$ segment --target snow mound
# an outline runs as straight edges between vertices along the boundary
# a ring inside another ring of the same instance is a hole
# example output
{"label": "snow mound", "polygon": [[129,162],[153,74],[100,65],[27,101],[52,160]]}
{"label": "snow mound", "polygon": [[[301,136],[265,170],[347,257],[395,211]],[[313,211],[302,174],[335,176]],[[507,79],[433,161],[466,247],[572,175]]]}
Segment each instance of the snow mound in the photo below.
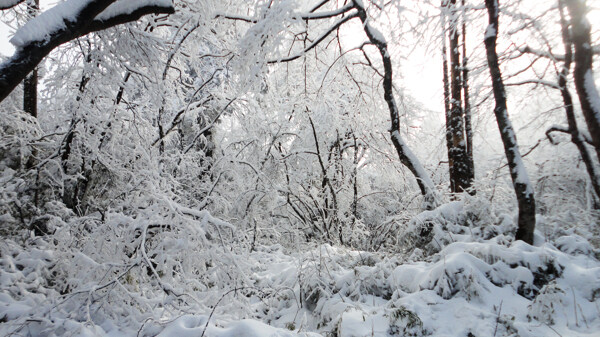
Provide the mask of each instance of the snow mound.
{"label": "snow mound", "polygon": [[[546,241],[538,234],[538,243],[533,246],[512,239],[513,225],[503,216],[492,225],[468,225],[484,215],[477,215],[464,203],[453,203],[440,209],[419,215],[418,221],[429,223],[438,248],[427,252],[416,249],[408,254],[375,253],[328,245],[310,246],[288,252],[282,245],[258,246],[253,252],[223,249],[215,245],[212,249],[199,249],[190,256],[190,243],[179,242],[177,231],[151,234],[160,239],[147,246],[149,255],[154,257],[154,271],[145,264],[129,264],[131,269],[115,272],[110,268],[123,268],[121,264],[103,262],[90,251],[76,249],[65,255],[66,245],[54,245],[37,239],[25,249],[8,239],[0,247],[0,335],[19,334],[27,336],[76,334],[84,336],[280,336],[471,336],[596,336],[600,328],[600,264],[597,250],[583,237],[572,234]],[[107,219],[115,232],[117,224],[130,223],[119,237],[140,236],[140,225],[148,219],[111,215]],[[164,262],[159,258],[166,247],[175,249]],[[58,229],[53,238],[64,240],[65,229]],[[117,278],[110,282],[101,278],[110,273]],[[201,233],[181,232],[191,239]],[[103,230],[103,224],[95,222],[96,229]],[[77,271],[64,274],[69,266]],[[102,282],[94,281],[93,272]],[[417,226],[415,220],[407,226]],[[116,237],[106,237],[116,242]]]}
{"label": "snow mound", "polygon": [[229,323],[224,327],[218,327],[212,324],[206,324],[208,316],[199,316],[185,315],[168,324],[166,327],[157,337],[197,337],[201,336],[220,337],[233,337],[237,336],[256,337],[282,337],[305,336],[318,336],[317,334],[305,333],[295,333],[288,330],[275,328],[258,321],[248,319]]}

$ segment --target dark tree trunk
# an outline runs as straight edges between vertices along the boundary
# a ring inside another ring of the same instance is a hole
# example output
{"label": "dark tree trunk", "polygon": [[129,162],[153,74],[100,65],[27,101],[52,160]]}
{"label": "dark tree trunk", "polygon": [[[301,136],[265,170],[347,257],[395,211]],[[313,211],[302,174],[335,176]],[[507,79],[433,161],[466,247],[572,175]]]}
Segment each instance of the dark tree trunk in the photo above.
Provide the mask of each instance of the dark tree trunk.
{"label": "dark tree trunk", "polygon": [[444,107],[446,127],[445,132],[448,155],[448,162],[450,174],[451,189],[452,191],[452,182],[453,174],[452,176],[453,159],[450,154],[450,150],[452,147],[452,133],[449,126],[451,122],[450,97],[450,82],[448,64],[448,55],[446,37],[446,31],[447,27],[446,22],[446,13],[448,9],[448,0],[442,0],[442,11],[441,15],[442,33],[442,59],[443,81]]}
{"label": "dark tree trunk", "polygon": [[518,229],[516,235],[516,239],[532,244],[536,220],[534,191],[531,185],[519,151],[515,133],[508,116],[507,107],[506,94],[499,66],[498,55],[496,51],[496,43],[498,32],[498,21],[499,9],[497,0],[486,0],[485,2],[489,17],[489,24],[486,30],[484,39],[488,64],[492,81],[495,104],[494,111],[502,140],[511,176],[517,199],[519,211],[518,220]]}
{"label": "dark tree trunk", "polygon": [[34,117],[37,117],[37,94],[38,74],[37,67],[23,80],[23,110],[27,113]]}
{"label": "dark tree trunk", "polygon": [[[462,90],[463,86],[462,79],[459,45],[459,36],[458,15],[456,9],[456,0],[450,0],[450,2],[444,1],[443,6],[452,13],[448,31],[450,55],[450,86],[451,90],[450,110],[446,114],[446,136],[448,144],[448,153],[451,193],[460,193],[469,190],[472,182],[472,177],[467,150],[462,102]],[[444,74],[446,80],[447,74]]]}
{"label": "dark tree trunk", "polygon": [[[466,19],[463,15],[462,28],[462,44],[463,48],[462,73],[462,83],[464,111],[465,132],[466,140],[467,158],[469,169],[469,174],[470,188],[469,193],[474,195],[476,192],[472,185],[475,178],[475,171],[473,155],[473,142],[472,117],[470,102],[468,78],[469,78],[468,63],[466,43]],[[462,5],[465,6],[465,0],[462,0]]]}
{"label": "dark tree trunk", "polygon": [[574,80],[581,107],[594,147],[599,159],[600,157],[600,97],[594,82],[592,67],[593,54],[591,40],[591,26],[585,15],[587,11],[587,7],[584,0],[566,0],[566,5],[570,13],[571,21],[572,41],[575,48],[574,61],[575,59],[574,76]]}
{"label": "dark tree trunk", "polygon": [[[36,66],[31,72],[23,81],[23,110],[27,113],[34,117],[37,117],[37,97],[38,75],[38,69]],[[39,0],[31,0],[27,2],[27,11],[29,15],[30,19],[36,17],[39,11]]]}
{"label": "dark tree trunk", "polygon": [[567,119],[569,132],[571,135],[571,140],[578,149],[585,166],[595,193],[598,199],[600,196],[600,180],[593,161],[592,156],[589,152],[582,136],[579,132],[573,106],[573,101],[567,83],[571,65],[573,58],[572,41],[569,32],[569,28],[564,12],[564,2],[559,0],[559,8],[561,20],[561,29],[562,37],[565,49],[565,59],[563,67],[559,75],[559,86],[565,107],[565,111]]}
{"label": "dark tree trunk", "polygon": [[401,136],[400,131],[400,120],[399,111],[393,93],[393,71],[390,53],[388,52],[387,43],[381,35],[381,33],[372,28],[368,22],[368,17],[365,9],[360,1],[354,1],[354,6],[357,10],[365,32],[371,43],[377,47],[381,55],[384,69],[383,78],[384,99],[388,106],[391,121],[390,136],[402,164],[408,168],[415,177],[418,185],[424,198],[424,207],[431,210],[437,206],[437,199],[433,182],[421,164]]}

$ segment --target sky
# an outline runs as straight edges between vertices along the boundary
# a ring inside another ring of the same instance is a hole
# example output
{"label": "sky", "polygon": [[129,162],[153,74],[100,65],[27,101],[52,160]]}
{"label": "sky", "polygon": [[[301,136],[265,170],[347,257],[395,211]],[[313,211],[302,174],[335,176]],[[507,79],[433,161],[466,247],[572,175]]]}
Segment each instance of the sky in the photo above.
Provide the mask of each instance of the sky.
{"label": "sky", "polygon": [[0,55],[3,56],[9,56],[14,52],[14,48],[13,47],[9,42],[10,36],[12,35],[9,29],[5,24],[1,23],[0,24]]}

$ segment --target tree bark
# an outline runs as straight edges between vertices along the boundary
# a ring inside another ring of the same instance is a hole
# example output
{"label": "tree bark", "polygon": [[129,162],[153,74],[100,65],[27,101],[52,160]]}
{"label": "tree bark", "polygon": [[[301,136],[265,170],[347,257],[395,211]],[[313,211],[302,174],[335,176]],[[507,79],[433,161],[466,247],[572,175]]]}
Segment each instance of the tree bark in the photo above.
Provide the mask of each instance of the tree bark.
{"label": "tree bark", "polygon": [[[23,110],[27,113],[34,117],[37,117],[37,98],[38,76],[38,69],[36,66],[24,80],[23,83]],[[31,0],[27,2],[27,10],[30,19],[36,17],[39,11],[39,0]]]}
{"label": "tree bark", "polygon": [[496,49],[496,44],[498,32],[498,19],[499,13],[498,0],[486,0],[485,2],[489,18],[489,24],[486,30],[484,41],[486,50],[486,54],[492,82],[495,105],[494,111],[506,155],[515,192],[517,199],[519,212],[518,217],[518,226],[516,238],[532,245],[536,220],[534,191],[531,185],[519,151],[516,136],[508,115],[505,89],[499,66],[498,55]]}
{"label": "tree bark", "polygon": [[[446,135],[449,167],[450,183],[450,188],[452,193],[461,193],[470,190],[472,179],[471,167],[467,149],[467,142],[465,138],[465,123],[462,104],[462,92],[463,88],[462,75],[462,67],[459,48],[459,33],[458,14],[456,8],[456,0],[446,0],[442,2],[443,10],[451,12],[450,19],[450,23],[448,27],[448,32],[450,60],[450,92],[451,96],[450,103],[445,102],[445,108],[450,110],[446,110]],[[446,81],[445,86],[445,99],[447,99],[447,71],[445,68],[444,80]],[[444,63],[446,69],[447,55],[444,55]],[[444,14],[442,14],[443,23],[445,24]],[[443,43],[443,49],[445,49],[445,40]]]}
{"label": "tree bark", "polygon": [[587,11],[585,0],[566,0],[566,5],[570,13],[571,21],[572,41],[575,48],[574,61],[575,59],[574,76],[574,81],[583,114],[597,154],[600,159],[600,96],[594,82],[594,78],[592,69],[593,53],[591,41],[591,26],[585,15]]}
{"label": "tree bark", "polygon": [[23,81],[23,110],[30,115],[37,118],[37,95],[38,73],[37,66]]}
{"label": "tree bark", "polygon": [[[466,19],[463,13],[462,26],[462,47],[463,52],[462,67],[462,84],[463,96],[464,112],[465,134],[466,138],[467,160],[469,167],[469,175],[470,187],[469,193],[474,195],[476,192],[472,185],[475,178],[475,171],[473,155],[473,140],[472,119],[472,115],[470,103],[469,88],[468,81],[469,75],[466,42]],[[465,5],[465,0],[462,0],[463,8]]]}
{"label": "tree bark", "polygon": [[450,150],[452,147],[452,134],[449,126],[451,122],[450,97],[450,83],[448,61],[448,55],[446,37],[446,31],[447,27],[446,22],[446,13],[448,9],[448,0],[442,0],[441,24],[442,26],[442,61],[443,81],[444,107],[446,127],[445,132],[448,157],[448,161],[450,180],[450,186],[453,191],[453,183],[452,185],[453,175],[453,159],[450,154]]}

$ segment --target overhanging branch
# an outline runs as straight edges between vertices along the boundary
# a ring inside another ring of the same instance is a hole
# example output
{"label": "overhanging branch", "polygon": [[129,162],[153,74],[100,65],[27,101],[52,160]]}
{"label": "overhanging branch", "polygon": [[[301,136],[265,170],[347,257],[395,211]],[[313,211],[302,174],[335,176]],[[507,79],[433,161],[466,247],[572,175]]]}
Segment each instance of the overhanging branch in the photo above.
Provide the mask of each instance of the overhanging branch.
{"label": "overhanging branch", "polygon": [[4,10],[9,9],[25,1],[26,0],[0,0],[0,10]]}
{"label": "overhanging branch", "polygon": [[104,20],[94,19],[85,32],[81,36],[85,35],[89,33],[98,31],[113,27],[118,25],[136,21],[142,17],[146,15],[155,14],[174,14],[174,8],[155,5],[149,5],[147,6],[141,7],[128,14],[123,14],[114,16]]}
{"label": "overhanging branch", "polygon": [[[25,77],[55,48],[62,44],[90,33],[125,23],[135,21],[147,14],[170,14],[175,11],[171,3],[162,5],[155,1],[150,5],[141,5],[137,8],[123,13],[117,13],[101,20],[94,19],[117,0],[93,0],[85,4],[73,18],[63,18],[64,24],[47,32],[47,38],[43,40],[35,40],[23,41],[17,45],[17,49],[13,56],[0,65],[0,102],[4,100]],[[43,14],[29,22],[37,20],[45,20]],[[69,4],[65,2],[60,4]]]}

